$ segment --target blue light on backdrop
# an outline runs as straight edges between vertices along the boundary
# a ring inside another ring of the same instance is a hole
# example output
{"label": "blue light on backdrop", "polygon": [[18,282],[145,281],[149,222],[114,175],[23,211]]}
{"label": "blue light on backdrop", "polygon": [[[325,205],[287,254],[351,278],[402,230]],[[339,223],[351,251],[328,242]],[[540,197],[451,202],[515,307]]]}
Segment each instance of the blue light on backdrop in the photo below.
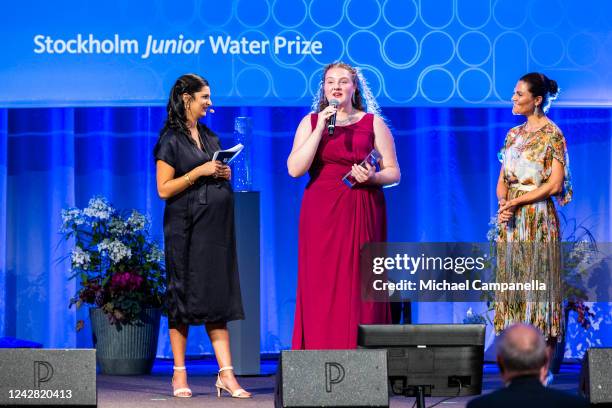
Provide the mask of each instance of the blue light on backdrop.
{"label": "blue light on backdrop", "polygon": [[581,1],[443,0],[431,1],[383,0],[251,0],[214,2],[195,0],[180,2],[142,0],[101,2],[35,0],[6,6],[0,16],[0,35],[7,40],[0,42],[0,81],[4,88],[0,96],[0,106],[81,106],[162,104],[174,79],[185,72],[200,72],[212,81],[220,105],[306,106],[319,84],[321,66],[339,58],[363,68],[375,94],[383,105],[473,106],[482,104],[495,105],[508,100],[516,78],[530,70],[544,70],[564,87],[563,105],[610,105],[612,61],[608,51],[612,43],[612,4],[603,0],[590,1],[587,6]]}
{"label": "blue light on backdrop", "polygon": [[[65,1],[51,3],[36,0],[27,4],[12,4],[0,17],[0,44],[0,288],[0,336],[13,336],[38,341],[49,347],[91,346],[88,329],[75,334],[74,321],[87,315],[67,308],[76,283],[67,281],[68,265],[57,260],[69,250],[58,234],[61,207],[86,205],[92,195],[105,194],[117,208],[136,208],[150,214],[155,235],[161,240],[163,202],[157,197],[152,149],[164,119],[163,104],[173,81],[184,72],[198,72],[209,79],[217,113],[206,118],[226,147],[232,146],[235,117],[246,116],[253,118],[252,167],[253,188],[261,192],[262,352],[274,352],[289,346],[293,320],[297,266],[297,225],[301,196],[308,177],[296,180],[288,177],[285,164],[296,126],[307,111],[323,65],[339,58],[362,67],[393,129],[403,177],[400,185],[386,190],[390,241],[483,241],[496,206],[494,190],[499,170],[496,156],[507,130],[522,120],[511,115],[507,101],[517,78],[526,71],[542,70],[558,81],[563,91],[551,114],[567,137],[575,188],[575,200],[562,210],[566,216],[585,223],[602,243],[612,241],[612,110],[610,106],[612,59],[605,51],[611,44],[612,5],[600,0],[587,7],[575,0],[548,2],[476,1],[314,0],[206,2],[198,0],[183,2],[181,8],[168,1],[99,2]],[[611,345],[612,315],[608,304],[597,304],[598,320],[588,333],[571,324],[568,355],[579,356],[588,344]],[[416,304],[413,314],[418,322],[461,322],[469,306],[482,310],[483,304]],[[232,54],[232,50],[213,52],[209,37],[270,41],[266,53],[254,43],[245,44],[250,53]],[[184,52],[168,52],[144,57],[149,34],[154,39],[174,39]],[[296,55],[297,44],[285,44],[273,53],[275,36],[295,41],[297,35],[315,51],[319,40],[322,54]],[[190,334],[189,354],[212,351],[202,330]],[[158,355],[171,355],[164,326]],[[88,47],[100,47],[100,53],[87,53]],[[188,40],[193,40],[193,52],[188,53]],[[196,54],[197,39],[204,41]],[[123,46],[124,54],[111,52]]]}
{"label": "blue light on backdrop", "polygon": [[[0,247],[0,273],[3,295],[0,299],[0,334],[35,340],[52,347],[89,346],[91,341],[88,329],[75,335],[74,324],[77,317],[67,306],[75,288],[74,282],[67,282],[68,264],[57,264],[57,259],[69,251],[57,232],[61,221],[59,210],[65,206],[85,206],[92,195],[104,194],[119,208],[136,208],[151,214],[155,235],[161,240],[163,203],[156,195],[154,165],[151,152],[163,119],[163,108],[57,108],[0,110],[0,187],[1,207],[6,216],[0,224],[0,233],[6,231],[7,239]],[[494,189],[499,171],[496,155],[507,129],[519,122],[507,109],[441,108],[389,108],[384,111],[393,127],[403,176],[401,185],[387,190],[390,241],[485,241],[490,216],[497,210]],[[289,346],[293,320],[297,266],[297,225],[301,196],[307,177],[296,180],[287,175],[285,162],[291,147],[293,133],[306,108],[220,108],[207,124],[219,132],[225,146],[232,145],[235,116],[253,117],[253,187],[261,192],[262,352],[272,352]],[[566,133],[575,186],[575,200],[562,210],[566,216],[585,223],[600,241],[608,243],[612,239],[611,208],[612,111],[608,109],[553,109],[552,117]],[[415,316],[418,322],[461,322],[468,307],[482,308],[482,304],[422,304],[415,308]],[[601,304],[599,330],[590,334],[592,342],[610,343],[612,326],[608,304]],[[196,354],[211,350],[202,330],[192,330],[189,353]],[[579,353],[586,333],[573,326],[570,334],[579,338],[570,345],[575,356]],[[159,355],[171,355],[166,333],[162,329]]]}

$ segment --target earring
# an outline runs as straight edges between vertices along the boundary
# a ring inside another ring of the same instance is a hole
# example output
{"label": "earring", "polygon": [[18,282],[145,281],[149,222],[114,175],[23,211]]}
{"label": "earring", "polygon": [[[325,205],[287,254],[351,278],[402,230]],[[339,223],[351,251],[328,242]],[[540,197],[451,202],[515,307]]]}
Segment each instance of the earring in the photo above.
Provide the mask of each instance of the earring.
{"label": "earring", "polygon": [[534,115],[539,116],[539,105],[535,105],[534,110]]}
{"label": "earring", "polygon": [[356,104],[356,100],[355,91],[352,95],[352,104],[354,105]]}

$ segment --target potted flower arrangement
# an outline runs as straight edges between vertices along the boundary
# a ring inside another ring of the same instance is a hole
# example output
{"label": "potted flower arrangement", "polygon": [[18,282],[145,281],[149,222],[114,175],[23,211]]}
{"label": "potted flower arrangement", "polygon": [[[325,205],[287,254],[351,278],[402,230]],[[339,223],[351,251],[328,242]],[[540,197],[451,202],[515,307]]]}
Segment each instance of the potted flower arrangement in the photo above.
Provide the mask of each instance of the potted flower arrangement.
{"label": "potted flower arrangement", "polygon": [[588,305],[584,304],[588,296],[584,281],[589,275],[593,267],[601,262],[601,256],[595,239],[589,229],[582,224],[578,224],[575,219],[567,219],[563,213],[560,213],[560,219],[563,231],[565,231],[564,238],[564,243],[562,247],[564,275],[563,276],[565,285],[564,292],[567,300],[565,309],[566,313],[572,312],[576,312],[576,323],[586,330],[590,329],[591,323],[591,319],[595,316]]}
{"label": "potted flower arrangement", "polygon": [[[104,197],[93,197],[85,209],[71,208],[62,210],[63,225],[61,232],[66,239],[74,239],[75,244],[70,255],[72,279],[77,279],[79,283],[76,295],[71,299],[70,306],[91,305],[89,310],[98,363],[103,373],[127,375],[149,373],[156,353],[161,311],[165,289],[165,278],[161,249],[149,236],[149,222],[144,215],[135,210],[128,213],[121,213],[112,207]],[[84,326],[83,321],[77,321],[77,331]]]}
{"label": "potted flower arrangement", "polygon": [[567,328],[572,313],[577,326],[582,328],[585,333],[592,333],[591,326],[596,315],[588,304],[590,291],[587,287],[587,283],[594,269],[601,264],[603,255],[598,248],[596,240],[588,228],[574,219],[568,219],[563,213],[559,212],[560,220],[564,241],[562,245],[562,275],[564,298],[564,307],[565,335],[558,346],[551,362],[551,370],[554,374],[558,373],[565,354],[566,340],[569,334]]}

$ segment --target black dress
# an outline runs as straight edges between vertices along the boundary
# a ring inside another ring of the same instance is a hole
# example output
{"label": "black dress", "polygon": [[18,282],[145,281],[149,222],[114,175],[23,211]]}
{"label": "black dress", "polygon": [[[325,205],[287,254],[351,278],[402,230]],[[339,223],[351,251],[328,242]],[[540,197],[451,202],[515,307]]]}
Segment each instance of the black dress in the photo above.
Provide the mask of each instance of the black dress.
{"label": "black dress", "polygon": [[[237,264],[234,219],[234,200],[231,185],[228,181],[211,177],[200,177],[194,184],[166,201],[164,216],[164,237],[167,280],[167,303],[170,328],[180,325],[196,325],[211,322],[222,322],[244,319]],[[160,137],[154,150],[155,159],[164,161],[175,169],[175,178],[179,178],[196,167],[212,159],[212,154],[220,147],[218,137],[204,125],[199,124],[198,129],[202,138],[203,150],[199,149],[190,136],[169,129]]]}

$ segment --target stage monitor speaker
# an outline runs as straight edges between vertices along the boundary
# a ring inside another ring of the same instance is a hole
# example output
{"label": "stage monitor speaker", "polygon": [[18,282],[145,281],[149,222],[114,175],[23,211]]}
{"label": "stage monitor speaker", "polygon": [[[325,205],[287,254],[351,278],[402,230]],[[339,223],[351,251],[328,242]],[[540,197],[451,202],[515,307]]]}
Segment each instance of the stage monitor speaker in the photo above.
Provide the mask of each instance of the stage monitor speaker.
{"label": "stage monitor speaker", "polygon": [[96,366],[95,349],[16,349],[0,349],[0,407],[29,406],[91,407],[97,406],[96,380]]}
{"label": "stage monitor speaker", "polygon": [[282,352],[278,370],[275,400],[275,406],[284,408],[303,407],[389,407],[389,399],[387,373],[387,350],[297,350]]}
{"label": "stage monitor speaker", "polygon": [[589,348],[584,356],[580,378],[580,392],[593,404],[612,404],[612,348]]}

